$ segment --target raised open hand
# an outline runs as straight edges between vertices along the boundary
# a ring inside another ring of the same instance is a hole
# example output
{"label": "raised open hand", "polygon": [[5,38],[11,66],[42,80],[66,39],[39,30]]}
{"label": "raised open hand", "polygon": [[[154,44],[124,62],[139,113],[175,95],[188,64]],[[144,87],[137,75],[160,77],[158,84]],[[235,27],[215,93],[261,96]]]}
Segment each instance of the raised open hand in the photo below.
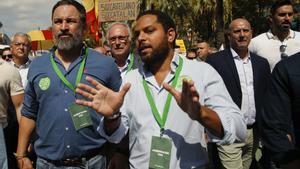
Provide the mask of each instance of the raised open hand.
{"label": "raised open hand", "polygon": [[200,116],[199,117],[199,112],[201,112],[201,105],[199,101],[199,94],[196,89],[192,80],[187,81],[189,80],[184,79],[183,81],[182,90],[181,92],[178,91],[168,84],[164,83],[163,86],[165,89],[173,95],[177,103],[183,111],[187,113],[190,117],[190,118],[195,120],[199,120]]}
{"label": "raised open hand", "polygon": [[108,88],[104,86],[100,83],[90,77],[86,77],[86,80],[90,83],[91,83],[93,87],[90,86],[85,84],[79,84],[76,89],[76,93],[80,94],[88,99],[89,100],[81,100],[77,99],[76,102],[78,104],[90,107],[105,117],[109,117],[119,110],[122,105],[126,94],[130,88],[130,84],[128,83],[127,83],[123,86],[119,92],[115,92]]}

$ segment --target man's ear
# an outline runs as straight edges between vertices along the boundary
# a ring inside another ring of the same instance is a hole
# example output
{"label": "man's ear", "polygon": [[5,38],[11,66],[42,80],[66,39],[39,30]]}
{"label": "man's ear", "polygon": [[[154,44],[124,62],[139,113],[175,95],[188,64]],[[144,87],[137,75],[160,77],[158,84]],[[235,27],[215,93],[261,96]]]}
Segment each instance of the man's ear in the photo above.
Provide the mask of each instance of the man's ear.
{"label": "man's ear", "polygon": [[174,28],[169,28],[167,33],[168,39],[169,42],[172,43],[173,43],[174,40],[175,42],[176,36],[176,30],[175,32]]}

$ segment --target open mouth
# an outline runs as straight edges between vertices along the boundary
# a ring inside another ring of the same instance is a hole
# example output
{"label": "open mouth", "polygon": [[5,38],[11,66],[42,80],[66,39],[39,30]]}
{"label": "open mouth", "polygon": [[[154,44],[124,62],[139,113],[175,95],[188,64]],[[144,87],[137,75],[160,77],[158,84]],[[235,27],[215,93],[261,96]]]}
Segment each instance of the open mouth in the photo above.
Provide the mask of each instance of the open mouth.
{"label": "open mouth", "polygon": [[73,36],[71,34],[62,34],[57,37],[61,38],[59,39],[70,38]]}
{"label": "open mouth", "polygon": [[290,24],[282,24],[282,27],[285,28],[290,28]]}

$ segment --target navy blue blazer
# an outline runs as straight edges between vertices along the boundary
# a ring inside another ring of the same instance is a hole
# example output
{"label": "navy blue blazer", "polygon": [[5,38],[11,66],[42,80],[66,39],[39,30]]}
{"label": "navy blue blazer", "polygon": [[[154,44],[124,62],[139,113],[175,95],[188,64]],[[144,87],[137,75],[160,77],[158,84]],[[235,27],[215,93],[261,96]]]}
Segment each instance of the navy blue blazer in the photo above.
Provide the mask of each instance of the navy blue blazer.
{"label": "navy blue blazer", "polygon": [[[272,152],[271,155],[274,161],[280,163],[286,163],[295,159],[300,159],[300,67],[300,52],[292,56],[279,62],[274,68],[272,73],[271,82],[266,96],[266,100],[264,106],[264,110],[261,116],[262,134],[262,138],[265,146]],[[291,135],[291,140],[288,139],[287,134]]]}
{"label": "navy blue blazer", "polygon": [[[241,109],[242,98],[242,94],[239,77],[232,53],[231,53],[230,49],[225,49],[225,50],[218,52],[208,56],[206,62],[216,69],[221,76],[225,84],[228,91],[236,105]],[[254,92],[256,112],[256,118],[258,118],[258,114],[261,113],[263,104],[264,95],[271,75],[270,71],[270,67],[268,62],[266,59],[259,56],[253,53],[250,53],[251,60],[253,72]]]}

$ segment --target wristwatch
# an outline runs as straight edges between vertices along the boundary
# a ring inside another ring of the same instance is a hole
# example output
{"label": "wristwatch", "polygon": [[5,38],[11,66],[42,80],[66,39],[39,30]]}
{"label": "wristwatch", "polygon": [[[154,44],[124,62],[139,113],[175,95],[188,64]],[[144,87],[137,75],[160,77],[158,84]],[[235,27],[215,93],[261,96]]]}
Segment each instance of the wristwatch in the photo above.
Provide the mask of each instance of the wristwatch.
{"label": "wristwatch", "polygon": [[122,112],[118,111],[117,112],[112,115],[113,116],[106,117],[107,120],[112,121],[118,119],[120,116],[121,118],[121,113]]}

